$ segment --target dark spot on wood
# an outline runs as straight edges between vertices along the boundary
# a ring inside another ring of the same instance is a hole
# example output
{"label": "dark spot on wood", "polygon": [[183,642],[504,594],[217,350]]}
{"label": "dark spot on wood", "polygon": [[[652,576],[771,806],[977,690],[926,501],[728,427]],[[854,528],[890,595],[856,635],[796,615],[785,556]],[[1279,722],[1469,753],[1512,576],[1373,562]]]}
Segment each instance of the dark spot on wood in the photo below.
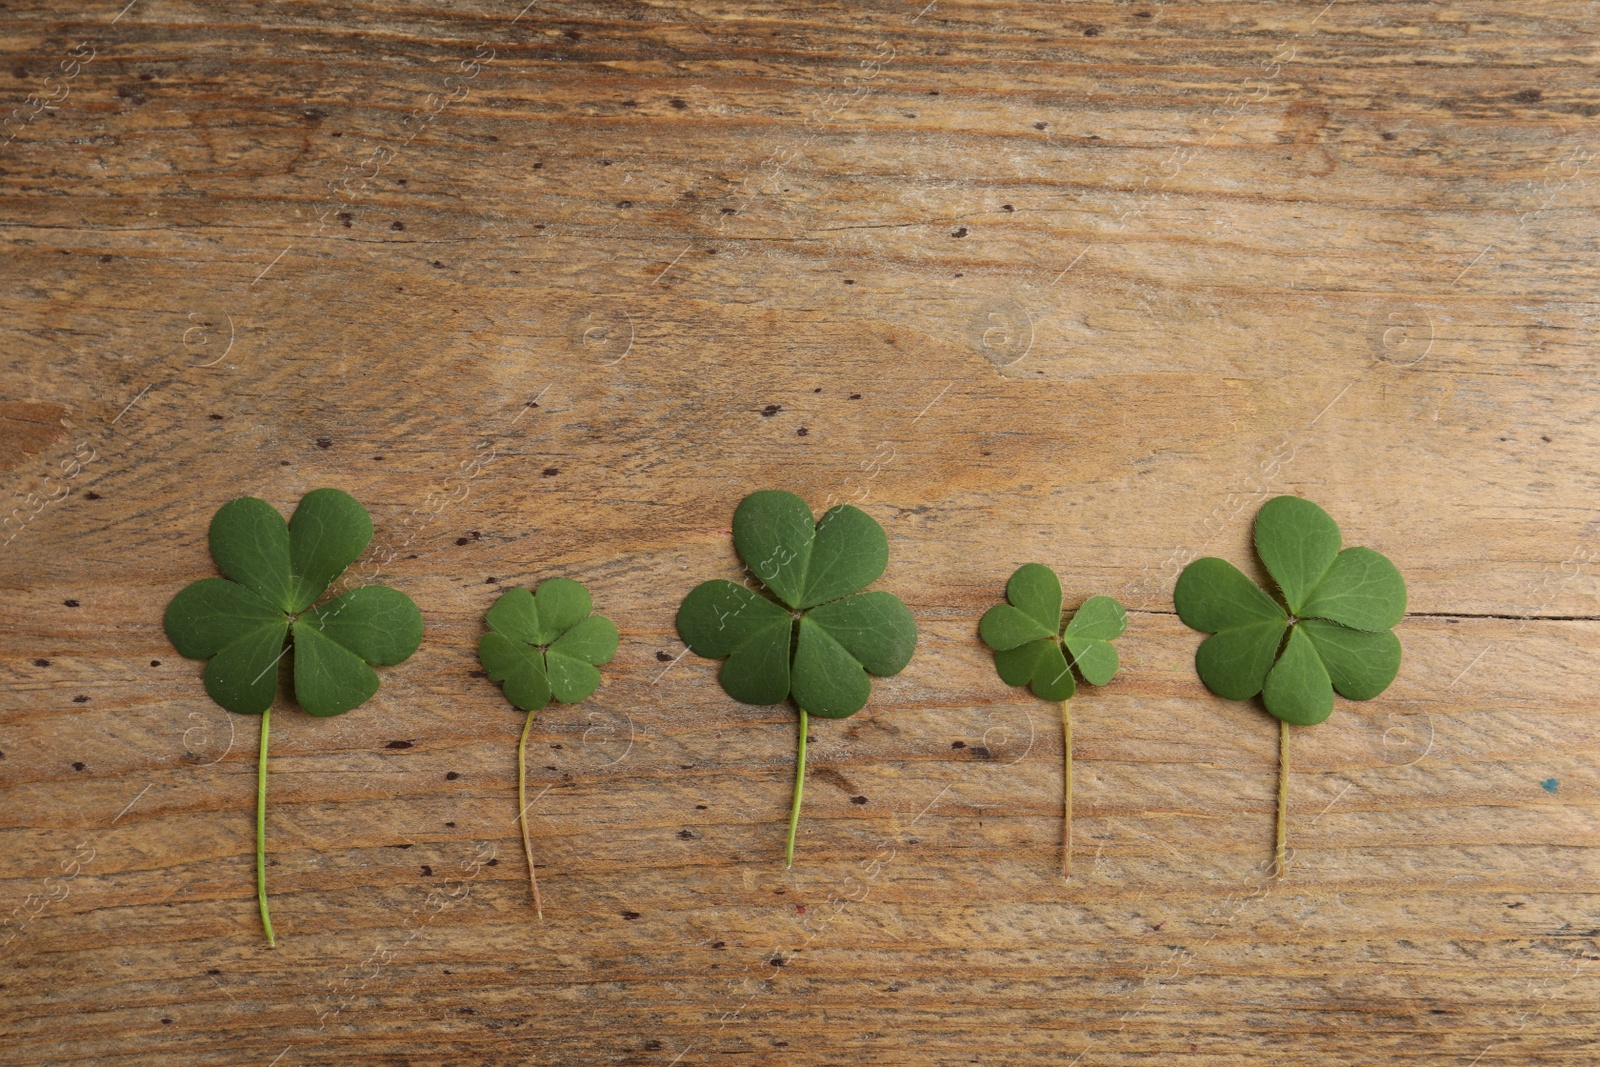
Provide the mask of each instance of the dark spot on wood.
{"label": "dark spot on wood", "polygon": [[1547,435],[1541,435],[1541,439],[1543,442],[1550,443],[1553,439]]}
{"label": "dark spot on wood", "polygon": [[486,862],[484,866],[491,866],[489,867],[497,866],[499,862],[498,858],[492,858]]}
{"label": "dark spot on wood", "polygon": [[966,748],[966,742],[958,740],[951,743],[951,748],[957,750]]}
{"label": "dark spot on wood", "polygon": [[63,601],[64,606],[71,608],[76,608],[80,606],[80,602],[76,599],[67,599]]}
{"label": "dark spot on wood", "polygon": [[28,72],[26,68],[20,65],[12,68],[12,74],[14,78],[23,79],[28,77]]}
{"label": "dark spot on wood", "polygon": [[71,765],[75,771],[81,771],[85,770],[86,765],[82,762],[75,762]]}
{"label": "dark spot on wood", "polygon": [[426,877],[432,877],[434,873],[430,865],[424,864],[420,866],[421,874]]}
{"label": "dark spot on wood", "polygon": [[573,29],[568,29],[564,31],[564,36],[571,40],[575,41],[581,39],[581,35],[580,31]]}
{"label": "dark spot on wood", "polygon": [[81,704],[89,702],[90,698],[86,695],[79,694],[73,698],[73,702]]}
{"label": "dark spot on wood", "polygon": [[315,439],[315,443],[316,447],[323,450],[327,450],[331,448],[332,444],[331,438],[325,437],[320,437]]}
{"label": "dark spot on wood", "polygon": [[629,921],[637,919],[641,917],[641,913],[629,910],[625,910],[620,913],[622,918]]}
{"label": "dark spot on wood", "polygon": [[1380,134],[1381,139],[1385,141],[1392,141],[1396,140],[1398,135],[1394,133],[1385,131]]}
{"label": "dark spot on wood", "polygon": [[396,184],[403,186],[408,185],[408,179],[404,178],[396,178]]}
{"label": "dark spot on wood", "polygon": [[866,796],[858,795],[850,798],[850,803],[858,805],[864,805],[868,803],[868,799]]}
{"label": "dark spot on wood", "polygon": [[471,539],[464,536],[456,539],[455,544],[458,546],[464,546],[471,543]]}
{"label": "dark spot on wood", "polygon": [[473,1008],[464,1006],[457,1009],[458,1014],[469,1015],[474,1015],[479,1014],[477,1010]]}
{"label": "dark spot on wood", "polygon": [[760,414],[764,417],[773,417],[782,410],[782,406],[777,404],[770,404],[761,410]]}
{"label": "dark spot on wood", "polygon": [[326,117],[326,112],[318,108],[310,108],[302,111],[302,117],[307,120],[312,121],[319,121]]}
{"label": "dark spot on wood", "polygon": [[51,661],[46,658],[35,658],[32,662],[34,666],[43,668],[51,666]]}
{"label": "dark spot on wood", "polygon": [[351,212],[338,212],[337,217],[341,222],[344,228],[352,228],[354,216]]}
{"label": "dark spot on wood", "polygon": [[680,110],[686,109],[688,105],[686,101],[680,98],[671,98],[668,102],[672,108]]}
{"label": "dark spot on wood", "polygon": [[631,208],[634,203],[630,200],[622,200],[617,202],[617,207],[624,209]]}
{"label": "dark spot on wood", "polygon": [[1543,97],[1542,91],[1536,88],[1528,88],[1517,92],[1512,95],[1511,99],[1517,103],[1530,104],[1540,102]]}
{"label": "dark spot on wood", "polygon": [[209,975],[219,975],[223,972],[218,968],[209,968],[206,973]]}
{"label": "dark spot on wood", "polygon": [[209,419],[213,421],[221,421],[225,418],[222,414],[212,413],[208,415]]}
{"label": "dark spot on wood", "polygon": [[114,256],[107,254],[99,256],[99,263],[108,263],[113,262]]}
{"label": "dark spot on wood", "polygon": [[543,469],[541,473],[543,477],[553,477],[559,475],[560,471],[559,468],[551,467]]}
{"label": "dark spot on wood", "polygon": [[286,467],[291,465],[290,461],[286,460],[280,460],[280,466],[284,466]]}
{"label": "dark spot on wood", "polygon": [[453,821],[448,821],[443,824],[448,828],[455,828],[457,824]]}
{"label": "dark spot on wood", "polygon": [[487,672],[480,669],[469,671],[469,676],[474,678],[483,679],[487,679]]}
{"label": "dark spot on wood", "polygon": [[633,100],[625,100],[621,102],[621,106],[626,107],[638,107],[639,105],[637,101]]}
{"label": "dark spot on wood", "polygon": [[1526,906],[1526,901],[1509,902],[1506,906],[1511,909],[1516,909]]}
{"label": "dark spot on wood", "polygon": [[658,651],[655,655],[657,660],[660,662],[670,662],[673,658],[670,654],[664,651]]}
{"label": "dark spot on wood", "polygon": [[169,1017],[164,1017],[160,1020],[162,1024],[171,1024],[175,1021]]}
{"label": "dark spot on wood", "polygon": [[677,833],[678,838],[685,840],[691,840],[695,838],[695,835],[692,830],[684,829]]}
{"label": "dark spot on wood", "polygon": [[402,843],[391,846],[399,850],[407,850],[413,847],[413,843]]}
{"label": "dark spot on wood", "polygon": [[405,230],[405,226],[403,222],[396,220],[391,222],[390,227],[390,231],[400,232]]}
{"label": "dark spot on wood", "polygon": [[738,213],[736,208],[724,207],[719,210],[722,215],[729,216],[735,215]]}
{"label": "dark spot on wood", "polygon": [[532,169],[542,169],[544,165],[542,161],[532,163]]}
{"label": "dark spot on wood", "polygon": [[1013,205],[1009,204],[1005,204],[1001,206],[1001,210],[1009,213],[1014,211]]}
{"label": "dark spot on wood", "polygon": [[849,285],[854,285],[855,281],[852,279],[844,279],[842,284]]}
{"label": "dark spot on wood", "polygon": [[446,773],[445,778],[448,781],[453,781],[458,780],[461,776],[459,772],[452,771]]}
{"label": "dark spot on wood", "polygon": [[781,967],[785,965],[787,961],[780,956],[772,958],[769,962],[770,965],[774,967]]}
{"label": "dark spot on wood", "polygon": [[150,667],[157,667],[161,666],[161,660],[150,660]]}
{"label": "dark spot on wood", "polygon": [[440,260],[435,260],[430,262],[430,266],[436,269],[446,269],[446,265]]}
{"label": "dark spot on wood", "polygon": [[1097,37],[1103,32],[1101,26],[1091,25],[1084,28],[1083,35],[1087,37]]}
{"label": "dark spot on wood", "polygon": [[397,750],[409,749],[413,747],[413,742],[408,740],[392,740],[386,744],[385,748]]}
{"label": "dark spot on wood", "polygon": [[858,393],[850,394],[849,399],[858,400],[862,398],[862,394]]}
{"label": "dark spot on wood", "polygon": [[643,1042],[642,1049],[648,1051],[660,1051],[663,1047],[661,1040],[650,1039]]}
{"label": "dark spot on wood", "polygon": [[984,746],[973,746],[969,751],[975,758],[982,759],[988,759],[992,758],[990,750]]}
{"label": "dark spot on wood", "polygon": [[115,93],[116,97],[120,99],[125,99],[130,101],[137,106],[145,103],[148,98],[144,92],[136,87],[129,87],[125,86],[117,89]]}
{"label": "dark spot on wood", "polygon": [[715,941],[711,946],[711,948],[716,949],[723,949],[726,943],[723,941]]}
{"label": "dark spot on wood", "polygon": [[1134,17],[1139,18],[1148,19],[1153,17],[1152,13],[1148,11],[1135,12]]}
{"label": "dark spot on wood", "polygon": [[808,436],[808,428],[802,427],[796,430],[796,435],[802,437]]}
{"label": "dark spot on wood", "polygon": [[1048,123],[1040,121],[1033,124],[1034,128],[1041,131],[1047,129]]}
{"label": "dark spot on wood", "polygon": [[950,237],[957,238],[963,238],[967,236],[969,232],[967,228],[963,226],[952,232]]}
{"label": "dark spot on wood", "polygon": [[696,810],[708,810],[708,806],[703,804],[696,804]]}

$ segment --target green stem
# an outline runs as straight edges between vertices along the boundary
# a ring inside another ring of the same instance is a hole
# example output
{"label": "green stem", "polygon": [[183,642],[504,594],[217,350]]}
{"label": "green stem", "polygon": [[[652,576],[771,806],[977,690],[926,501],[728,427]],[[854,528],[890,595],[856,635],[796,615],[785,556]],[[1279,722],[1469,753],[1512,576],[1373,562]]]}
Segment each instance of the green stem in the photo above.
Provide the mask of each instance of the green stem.
{"label": "green stem", "polygon": [[262,715],[258,762],[258,783],[256,813],[257,828],[256,841],[256,866],[259,909],[269,947],[275,947],[275,937],[270,917],[266,889],[265,856],[265,826],[267,766],[270,723],[270,707]]}
{"label": "green stem", "polygon": [[1064,786],[1062,856],[1062,873],[1064,879],[1071,879],[1073,766],[1072,761],[1072,733],[1070,711],[1070,700],[1061,702],[1063,730],[1064,760]]}
{"label": "green stem", "polygon": [[1289,723],[1285,720],[1280,720],[1280,759],[1276,829],[1275,862],[1275,877],[1281,878],[1285,875],[1287,834],[1286,813],[1287,797],[1289,781]]}
{"label": "green stem", "polygon": [[542,903],[537,883],[529,833],[526,817],[527,813],[525,759],[525,750],[528,737],[536,712],[530,711],[527,716],[518,746],[518,785],[519,821],[524,849],[527,860],[530,884],[537,916],[542,922]]}
{"label": "green stem", "polygon": [[792,807],[788,830],[788,837],[786,859],[786,867],[792,867],[796,830],[800,814],[805,772],[808,726],[808,716],[806,710],[800,708],[797,765]]}

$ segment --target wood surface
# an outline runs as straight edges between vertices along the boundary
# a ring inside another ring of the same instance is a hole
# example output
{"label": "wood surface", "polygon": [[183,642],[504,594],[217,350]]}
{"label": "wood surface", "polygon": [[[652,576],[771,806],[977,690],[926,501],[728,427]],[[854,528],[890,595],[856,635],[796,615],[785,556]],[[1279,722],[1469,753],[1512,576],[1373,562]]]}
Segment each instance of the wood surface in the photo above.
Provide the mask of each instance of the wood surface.
{"label": "wood surface", "polygon": [[[0,595],[0,1061],[8,1065],[955,1064],[1593,1065],[1600,1056],[1600,736],[1600,582],[1596,4],[1560,2],[629,4],[19,1],[0,11],[0,497],[6,504]],[[347,579],[403,589],[424,611],[426,641],[358,711],[317,721],[280,698],[270,744],[269,880],[279,947],[266,947],[253,901],[256,721],[215,707],[160,627],[167,600],[212,568],[204,531],[221,502],[252,493],[284,510],[321,485],[344,487],[373,512],[377,538]],[[917,615],[918,655],[854,719],[816,723],[796,866],[780,861],[795,748],[793,709],[739,706],[675,634],[676,605],[699,580],[739,575],[727,525],[739,499],[763,486],[864,506],[890,534],[889,589]],[[1248,565],[1250,519],[1272,494],[1303,493],[1400,566],[1411,591],[1401,676],[1385,694],[1292,735],[1289,876],[1270,880],[1278,730],[1261,707],[1207,694],[1169,594],[1184,561],[1208,553]],[[584,581],[623,639],[593,699],[544,711],[532,737],[532,821],[546,920],[534,921],[515,823],[516,713],[476,670],[483,613],[501,590],[560,574]],[[1118,677],[1074,700],[1076,874],[1057,876],[1062,753],[1057,709],[998,682],[975,623],[1022,561],[1056,566],[1070,602],[1109,593],[1131,609]]]}

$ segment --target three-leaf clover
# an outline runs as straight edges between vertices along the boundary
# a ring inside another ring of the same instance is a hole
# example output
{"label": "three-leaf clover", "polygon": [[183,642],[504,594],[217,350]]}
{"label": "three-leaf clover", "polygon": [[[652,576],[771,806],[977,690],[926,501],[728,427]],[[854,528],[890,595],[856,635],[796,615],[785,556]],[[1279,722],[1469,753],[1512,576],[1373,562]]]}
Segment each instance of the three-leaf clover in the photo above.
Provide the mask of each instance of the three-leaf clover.
{"label": "three-leaf clover", "polygon": [[1201,679],[1215,694],[1240,701],[1260,694],[1268,711],[1280,720],[1280,785],[1276,871],[1283,873],[1288,726],[1320,724],[1332,713],[1335,691],[1351,700],[1367,700],[1381,694],[1396,677],[1402,657],[1399,639],[1391,630],[1405,615],[1406,587],[1395,565],[1382,554],[1364,547],[1343,548],[1338,525],[1312,501],[1281,495],[1263,505],[1254,524],[1255,547],[1282,599],[1273,599],[1233,565],[1215,557],[1198,558],[1182,571],[1173,594],[1177,613],[1186,625],[1211,635],[1198,648],[1194,662]]}
{"label": "three-leaf clover", "polygon": [[270,709],[278,689],[280,660],[291,652],[295,700],[312,716],[334,716],[361,705],[377,691],[380,680],[371,665],[395,665],[407,659],[420,645],[423,629],[421,613],[406,595],[383,586],[361,586],[319,605],[319,597],[369,545],[373,532],[372,520],[359,502],[339,489],[323,488],[305,494],[288,524],[268,502],[245,496],[222,505],[209,525],[209,551],[225,577],[201,579],[177,593],[165,612],[165,632],[181,655],[206,660],[204,686],[214,701],[231,712],[262,715],[257,794],[257,868],[259,908],[269,944],[275,944],[265,891],[265,798]]}
{"label": "three-leaf clover", "polygon": [[996,669],[1003,681],[1014,686],[1027,685],[1039,698],[1062,703],[1064,788],[1062,858],[1063,875],[1070,878],[1072,841],[1072,740],[1069,702],[1075,691],[1073,668],[1091,685],[1107,685],[1119,666],[1119,655],[1111,642],[1123,633],[1127,624],[1126,612],[1115,599],[1099,595],[1084,602],[1062,629],[1062,590],[1058,576],[1047,566],[1031,563],[1018,568],[1007,583],[1007,602],[988,609],[980,623],[980,635],[995,652]]}
{"label": "three-leaf clover", "polygon": [[526,815],[526,743],[536,714],[553,697],[563,703],[575,703],[591,695],[602,681],[598,666],[610,662],[618,647],[618,629],[605,617],[591,614],[593,600],[583,585],[568,578],[545,580],[534,592],[520,586],[504,592],[486,614],[488,629],[479,642],[479,658],[490,680],[501,683],[507,700],[527,714],[518,747],[518,787],[519,819],[536,913],[542,920],[542,903],[536,878]]}
{"label": "three-leaf clover", "polygon": [[702,656],[727,659],[720,670],[720,682],[728,695],[747,704],[776,704],[791,696],[800,711],[797,768],[785,859],[791,864],[803,789],[809,717],[846,718],[863,708],[871,693],[870,675],[893,676],[907,665],[916,647],[916,625],[907,607],[887,592],[859,592],[883,574],[888,562],[888,541],[880,524],[852,505],[837,505],[816,522],[803,499],[786,491],[766,490],[748,495],[734,512],[733,536],[738,553],[763,586],[765,593],[722,579],[706,581],[687,594],[677,614],[677,629],[688,648]]}

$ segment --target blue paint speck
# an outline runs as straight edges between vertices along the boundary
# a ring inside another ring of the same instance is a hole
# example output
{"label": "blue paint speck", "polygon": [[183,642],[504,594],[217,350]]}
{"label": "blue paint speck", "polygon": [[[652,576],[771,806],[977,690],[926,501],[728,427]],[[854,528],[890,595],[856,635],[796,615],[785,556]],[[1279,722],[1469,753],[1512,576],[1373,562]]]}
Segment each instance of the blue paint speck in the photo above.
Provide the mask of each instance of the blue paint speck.
{"label": "blue paint speck", "polygon": [[1558,779],[1552,777],[1545,780],[1540,783],[1541,787],[1548,792],[1552,794],[1557,792],[1559,785]]}

